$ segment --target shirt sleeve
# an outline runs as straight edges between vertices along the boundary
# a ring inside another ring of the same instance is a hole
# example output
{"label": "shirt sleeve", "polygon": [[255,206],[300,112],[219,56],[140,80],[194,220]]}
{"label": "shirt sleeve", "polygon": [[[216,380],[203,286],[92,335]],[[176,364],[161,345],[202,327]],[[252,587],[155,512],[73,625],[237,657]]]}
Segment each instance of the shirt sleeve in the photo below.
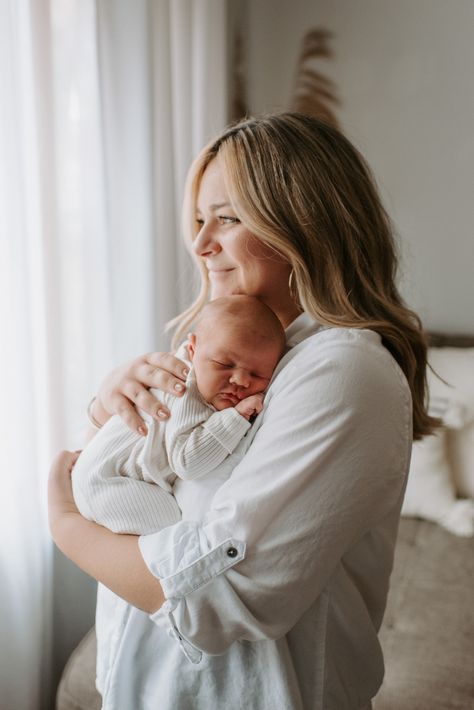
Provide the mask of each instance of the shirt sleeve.
{"label": "shirt sleeve", "polygon": [[181,398],[175,397],[171,405],[171,418],[166,424],[165,434],[166,446],[170,467],[176,475],[185,480],[195,479],[212,471],[231,453],[251,426],[249,422],[232,407],[212,413],[212,409],[200,399],[195,383],[188,383],[188,392]]}
{"label": "shirt sleeve", "polygon": [[401,502],[411,447],[411,398],[405,378],[387,351],[380,346],[362,347],[356,336],[342,346],[324,335],[312,338],[314,346],[305,348],[284,367],[268,391],[261,424],[246,455],[214,497],[209,511],[202,524],[184,520],[154,535],[140,537],[139,546],[148,568],[161,582],[167,601],[151,618],[157,623],[167,623],[191,660],[198,663],[201,653],[223,654],[235,640],[277,639],[287,633],[325,588],[347,551]]}

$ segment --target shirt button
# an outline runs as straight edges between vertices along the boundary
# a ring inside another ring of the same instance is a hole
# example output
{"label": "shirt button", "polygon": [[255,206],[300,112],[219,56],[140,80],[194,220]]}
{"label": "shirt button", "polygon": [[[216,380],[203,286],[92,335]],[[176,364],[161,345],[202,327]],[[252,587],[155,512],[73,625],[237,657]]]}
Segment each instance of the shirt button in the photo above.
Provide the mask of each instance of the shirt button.
{"label": "shirt button", "polygon": [[227,555],[232,558],[235,558],[238,554],[238,552],[236,548],[234,547],[230,547],[227,551]]}

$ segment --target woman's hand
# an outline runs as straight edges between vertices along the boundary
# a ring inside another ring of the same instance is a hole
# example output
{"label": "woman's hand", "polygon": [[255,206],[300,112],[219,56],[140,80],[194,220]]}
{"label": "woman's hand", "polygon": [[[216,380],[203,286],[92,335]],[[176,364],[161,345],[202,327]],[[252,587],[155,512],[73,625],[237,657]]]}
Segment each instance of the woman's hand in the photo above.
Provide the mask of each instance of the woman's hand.
{"label": "woman's hand", "polygon": [[74,500],[72,491],[71,474],[80,452],[61,451],[54,459],[51,467],[48,484],[48,500],[49,524],[53,540],[55,538],[57,523],[66,516],[73,514],[80,515]]}
{"label": "woman's hand", "polygon": [[103,423],[114,414],[119,414],[130,429],[144,436],[147,432],[145,423],[138,413],[137,406],[160,421],[169,418],[169,410],[149,391],[151,387],[179,396],[185,392],[185,382],[188,372],[186,363],[174,357],[171,353],[157,352],[142,356],[114,369],[105,379],[100,387],[92,412],[94,416],[99,422]]}

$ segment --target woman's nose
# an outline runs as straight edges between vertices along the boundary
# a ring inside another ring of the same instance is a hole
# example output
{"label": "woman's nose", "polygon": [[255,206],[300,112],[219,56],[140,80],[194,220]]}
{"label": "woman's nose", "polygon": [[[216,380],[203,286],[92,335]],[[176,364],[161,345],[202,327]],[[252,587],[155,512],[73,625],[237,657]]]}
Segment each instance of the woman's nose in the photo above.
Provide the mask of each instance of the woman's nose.
{"label": "woman's nose", "polygon": [[218,242],[213,236],[211,228],[203,224],[193,243],[193,251],[199,256],[203,257],[217,253],[220,249]]}

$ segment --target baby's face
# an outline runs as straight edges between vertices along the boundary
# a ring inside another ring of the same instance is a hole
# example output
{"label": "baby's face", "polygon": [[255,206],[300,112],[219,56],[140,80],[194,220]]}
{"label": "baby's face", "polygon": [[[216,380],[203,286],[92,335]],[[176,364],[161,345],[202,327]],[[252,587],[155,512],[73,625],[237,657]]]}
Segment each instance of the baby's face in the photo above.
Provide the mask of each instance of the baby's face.
{"label": "baby's face", "polygon": [[268,385],[281,354],[279,344],[252,338],[246,339],[222,328],[214,331],[191,336],[189,350],[196,376],[197,386],[202,397],[216,409],[221,410],[234,406],[241,400],[251,395],[263,392]]}

